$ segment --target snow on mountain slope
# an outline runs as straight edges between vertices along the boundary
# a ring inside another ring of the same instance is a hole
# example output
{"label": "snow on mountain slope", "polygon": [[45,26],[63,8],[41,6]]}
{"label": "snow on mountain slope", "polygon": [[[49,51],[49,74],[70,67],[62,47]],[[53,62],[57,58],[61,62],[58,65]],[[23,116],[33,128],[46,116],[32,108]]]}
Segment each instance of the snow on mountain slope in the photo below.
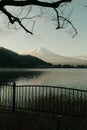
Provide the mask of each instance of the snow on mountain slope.
{"label": "snow on mountain slope", "polygon": [[44,60],[44,61],[55,64],[67,64],[76,65],[83,64],[87,64],[87,60],[80,59],[76,57],[77,58],[73,57],[68,57],[62,56],[52,52],[47,49],[43,47],[39,48],[37,48],[30,52],[29,55],[32,55]]}
{"label": "snow on mountain slope", "polygon": [[75,57],[75,58],[83,60],[87,60],[87,56],[79,56]]}
{"label": "snow on mountain slope", "polygon": [[64,56],[58,55],[56,54],[43,47],[40,48],[37,48],[31,51],[30,54],[34,55],[43,56],[43,57],[46,56],[54,56],[55,58],[55,56],[59,57],[57,56],[62,57]]}

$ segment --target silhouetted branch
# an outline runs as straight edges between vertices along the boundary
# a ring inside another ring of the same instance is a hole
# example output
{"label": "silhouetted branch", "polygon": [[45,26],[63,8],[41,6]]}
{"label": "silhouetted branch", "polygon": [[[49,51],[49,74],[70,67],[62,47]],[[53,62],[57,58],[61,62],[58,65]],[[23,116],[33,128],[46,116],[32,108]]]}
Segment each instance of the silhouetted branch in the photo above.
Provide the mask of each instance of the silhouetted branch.
{"label": "silhouetted branch", "polygon": [[1,9],[3,13],[5,13],[9,20],[11,24],[14,24],[15,22],[19,23],[19,24],[27,33],[34,34],[26,28],[21,22],[20,19],[14,16],[5,9],[3,8]]}
{"label": "silhouetted branch", "polygon": [[63,16],[59,16],[59,18],[61,18],[68,22],[72,27],[74,29],[75,33],[73,36],[73,38],[77,35],[77,31],[75,27],[74,26],[71,21],[70,21],[64,17]]}
{"label": "silhouetted branch", "polygon": [[57,9],[55,8],[53,9],[56,11],[57,17],[58,25],[56,29],[59,29],[60,27],[59,15]]}
{"label": "silhouetted branch", "polygon": [[[77,34],[77,30],[76,29],[73,25],[71,21],[70,21],[66,18],[64,16],[60,16],[58,10],[57,10],[62,4],[72,2],[72,0],[59,0],[55,2],[50,1],[52,2],[50,2],[46,1],[48,2],[37,0],[22,0],[24,1],[19,0],[15,1],[16,0],[1,0],[0,3],[0,11],[2,11],[8,18],[11,24],[14,24],[16,22],[28,33],[33,34],[33,30],[35,24],[35,20],[33,21],[32,30],[32,31],[30,31],[25,27],[26,26],[22,24],[22,22],[25,18],[25,20],[30,19],[37,18],[35,17],[40,17],[40,15],[37,15],[29,17],[29,15],[31,11],[33,5],[41,7],[46,7],[54,9],[56,13],[57,18],[57,22],[58,24],[56,29],[63,28],[64,26],[65,21],[71,25],[75,32],[74,36],[73,37]],[[22,9],[21,12],[17,15],[13,15],[10,11],[6,11],[8,10],[4,7],[6,6],[10,6],[21,7],[29,6],[28,5],[30,6],[31,5],[30,9],[29,9],[25,15],[20,18],[19,19],[19,15],[21,15],[23,11]],[[61,27],[61,23],[60,18],[64,19],[63,20],[63,23]]]}
{"label": "silhouetted branch", "polygon": [[58,8],[60,4],[68,2],[71,2],[73,0],[58,0],[60,1],[49,3],[51,2],[46,2],[35,0],[30,0],[20,1],[22,0],[17,1],[11,0],[1,0],[0,2],[0,6],[3,7],[6,5],[7,7],[7,5],[12,6],[22,6],[33,5],[47,7],[54,8]]}
{"label": "silhouetted branch", "polygon": [[[56,29],[59,29],[64,27],[64,23],[65,21],[71,25],[74,30],[75,34],[74,32],[73,38],[77,35],[77,31],[75,27],[74,26],[71,21],[66,18],[62,16],[59,16],[58,11],[55,7],[54,10],[56,11],[58,24]],[[61,17],[64,21],[63,20],[63,25],[61,27],[60,24],[60,19]],[[71,11],[72,11],[72,10],[71,9]],[[71,12],[70,11],[70,13],[71,13]],[[68,13],[68,15],[69,15],[69,14]]]}

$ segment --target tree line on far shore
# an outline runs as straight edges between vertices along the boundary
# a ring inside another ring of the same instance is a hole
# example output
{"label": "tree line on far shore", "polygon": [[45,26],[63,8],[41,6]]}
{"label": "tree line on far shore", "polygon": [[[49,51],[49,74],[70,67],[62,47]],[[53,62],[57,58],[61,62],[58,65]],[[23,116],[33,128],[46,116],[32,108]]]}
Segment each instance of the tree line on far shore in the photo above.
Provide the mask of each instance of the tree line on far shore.
{"label": "tree line on far shore", "polygon": [[63,64],[59,64],[57,65],[52,65],[53,68],[87,68],[87,65],[81,64],[83,65],[75,65],[65,64],[61,65]]}

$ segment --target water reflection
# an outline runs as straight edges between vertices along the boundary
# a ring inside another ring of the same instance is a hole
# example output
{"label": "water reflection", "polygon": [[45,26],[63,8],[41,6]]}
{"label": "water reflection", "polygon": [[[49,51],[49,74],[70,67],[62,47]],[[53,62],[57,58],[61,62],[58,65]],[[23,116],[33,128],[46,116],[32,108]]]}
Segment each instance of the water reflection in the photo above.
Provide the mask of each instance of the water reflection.
{"label": "water reflection", "polygon": [[43,72],[39,71],[33,71],[35,70],[32,71],[28,69],[0,69],[0,84],[10,83],[11,84],[14,82],[12,81],[17,81],[21,80],[19,83],[21,84],[23,81],[23,80],[28,79],[28,80],[33,78],[36,77],[40,76]]}
{"label": "water reflection", "polygon": [[0,69],[0,83],[8,83],[12,84],[14,80],[15,82],[16,80],[16,84],[19,85],[41,85],[56,86],[74,88],[84,89],[87,90],[87,69]]}

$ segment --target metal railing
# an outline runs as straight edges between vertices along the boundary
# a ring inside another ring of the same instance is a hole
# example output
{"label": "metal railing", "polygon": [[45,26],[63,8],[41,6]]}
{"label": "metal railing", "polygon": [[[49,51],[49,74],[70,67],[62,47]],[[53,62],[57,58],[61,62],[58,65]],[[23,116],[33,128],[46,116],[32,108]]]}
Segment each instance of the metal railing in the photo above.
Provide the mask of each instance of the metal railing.
{"label": "metal railing", "polygon": [[8,107],[12,108],[13,111],[15,111],[15,109],[22,109],[36,111],[40,111],[45,112],[58,114],[63,115],[81,116],[87,116],[87,91],[78,89],[69,88],[54,86],[49,86],[31,85],[25,85],[19,86],[14,83],[13,85],[0,85],[0,106],[4,107]]}

